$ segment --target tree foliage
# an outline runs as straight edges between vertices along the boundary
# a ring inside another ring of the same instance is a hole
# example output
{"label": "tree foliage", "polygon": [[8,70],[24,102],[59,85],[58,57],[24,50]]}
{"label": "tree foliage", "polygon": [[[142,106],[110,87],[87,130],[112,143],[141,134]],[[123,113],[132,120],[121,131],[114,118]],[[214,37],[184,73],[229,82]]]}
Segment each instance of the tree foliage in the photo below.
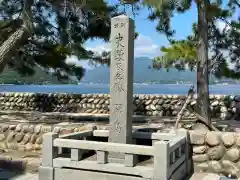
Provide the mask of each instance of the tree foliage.
{"label": "tree foliage", "polygon": [[[228,20],[234,13],[236,8],[240,6],[233,1],[228,3],[228,8],[224,9],[219,5],[217,9],[216,6],[210,6],[210,13],[211,20],[208,26],[208,36],[209,54],[208,58],[209,62],[209,72],[214,74],[216,77],[220,78],[224,77],[228,78],[239,79],[240,78],[239,65],[239,51],[240,23],[239,19],[235,20]],[[170,46],[166,47],[161,47],[162,56],[156,57],[153,61],[153,68],[158,69],[164,67],[168,68],[173,66],[180,70],[183,70],[187,67],[192,70],[196,68],[197,60],[197,38],[196,40],[197,31],[196,24],[193,24],[193,35],[189,36],[184,40],[173,41],[172,39],[170,42]],[[217,20],[223,22],[226,26],[223,28],[219,28],[217,24]],[[229,62],[235,67],[234,68],[229,66]]]}
{"label": "tree foliage", "polygon": [[197,55],[197,49],[195,44],[191,41],[187,41],[181,40],[183,41],[172,41],[170,47],[161,47],[161,52],[163,52],[165,54],[162,56],[154,58],[153,63],[153,68],[158,69],[162,68],[163,67],[167,69],[167,70],[171,67],[173,66],[179,70],[185,70],[186,66],[186,65],[192,70],[194,69],[196,65]]}
{"label": "tree foliage", "polygon": [[[161,33],[164,33],[170,41],[171,48],[167,48],[163,47],[162,50],[165,51],[165,55],[163,57],[157,58],[154,61],[155,67],[159,68],[164,64],[167,68],[174,64],[178,69],[183,70],[187,63],[192,70],[195,64],[196,65],[197,73],[197,111],[199,115],[203,117],[205,123],[210,125],[211,121],[210,117],[209,98],[209,90],[208,86],[209,82],[208,72],[209,66],[209,60],[208,56],[210,48],[213,53],[213,59],[223,58],[219,55],[218,50],[211,44],[217,44],[219,40],[218,34],[222,39],[221,34],[216,27],[216,21],[219,19],[225,19],[231,15],[233,8],[229,8],[225,9],[222,5],[222,1],[212,1],[206,0],[202,1],[196,0],[178,0],[174,1],[168,0],[146,0],[145,2],[148,7],[153,8],[153,13],[148,17],[152,20],[158,20],[158,24],[156,29]],[[175,14],[180,13],[184,13],[193,7],[192,4],[195,3],[197,8],[197,22],[194,26],[194,34],[184,41],[174,41],[174,35],[175,31],[171,27],[171,20]],[[158,62],[159,66],[155,66]]]}
{"label": "tree foliage", "polygon": [[[67,56],[74,55],[81,59],[91,60],[100,63],[108,63],[108,61],[103,61],[102,55],[106,55],[107,54],[97,55],[93,52],[87,50],[84,45],[85,45],[86,41],[98,38],[108,41],[110,33],[110,18],[118,14],[118,9],[114,6],[110,6],[102,0],[86,0],[86,4],[82,4],[83,0],[37,0],[31,5],[32,14],[31,21],[33,29],[27,40],[21,43],[8,58],[8,66],[23,75],[32,75],[36,66],[40,66],[46,70],[52,72],[61,79],[67,78],[70,76],[75,76],[80,80],[84,73],[84,68],[70,64],[66,64],[65,60]],[[17,29],[21,28],[25,20],[24,17],[24,0],[2,0],[0,3],[0,44],[6,41]]]}

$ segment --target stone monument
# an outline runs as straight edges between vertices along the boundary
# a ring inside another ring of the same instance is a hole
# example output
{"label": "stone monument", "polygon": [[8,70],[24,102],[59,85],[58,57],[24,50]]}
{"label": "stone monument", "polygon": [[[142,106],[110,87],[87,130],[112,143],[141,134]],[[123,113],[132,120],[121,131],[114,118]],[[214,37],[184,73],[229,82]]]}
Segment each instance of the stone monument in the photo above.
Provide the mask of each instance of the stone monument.
{"label": "stone monument", "polygon": [[[42,166],[39,169],[39,180],[57,180],[64,179],[79,180],[79,176],[81,179],[112,180],[144,180],[148,179],[161,180],[166,180],[170,179],[177,180],[181,179],[185,176],[189,166],[187,162],[189,162],[188,149],[186,138],[186,132],[184,131],[184,135],[176,136],[175,134],[157,133],[135,131],[133,137],[132,128],[133,72],[134,29],[133,20],[124,15],[120,15],[112,19],[111,26],[111,36],[112,52],[111,56],[110,91],[111,96],[110,103],[110,130],[99,130],[92,128],[88,130],[80,132],[67,134],[60,137],[55,133],[46,133],[44,137]],[[153,146],[136,144],[131,138],[141,140],[146,140],[153,142]],[[63,148],[70,149],[70,157],[64,157],[58,152]],[[90,138],[103,137],[110,139],[108,142],[89,140]],[[137,159],[140,156],[144,156],[151,157],[146,165],[141,158]],[[87,155],[90,150],[96,152],[92,157]]]}
{"label": "stone monument", "polygon": [[[111,19],[111,45],[112,53],[111,51],[110,78],[110,126],[109,142],[128,144],[132,144],[132,117],[133,95],[133,75],[134,53],[134,23],[132,19],[125,15],[121,15]],[[117,158],[123,157],[119,154],[110,154],[111,158]]]}

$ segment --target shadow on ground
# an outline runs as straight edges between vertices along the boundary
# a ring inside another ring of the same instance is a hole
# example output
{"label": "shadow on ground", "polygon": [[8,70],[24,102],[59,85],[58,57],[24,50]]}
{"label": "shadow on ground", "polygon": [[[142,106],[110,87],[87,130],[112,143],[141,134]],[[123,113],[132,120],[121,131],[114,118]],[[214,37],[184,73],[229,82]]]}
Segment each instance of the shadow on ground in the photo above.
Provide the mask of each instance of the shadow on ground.
{"label": "shadow on ground", "polygon": [[10,158],[3,158],[3,156],[0,160],[0,180],[7,180],[14,179],[19,176],[23,175],[25,173],[26,163],[25,161],[19,160],[13,160]]}
{"label": "shadow on ground", "polygon": [[21,171],[17,171],[6,169],[0,169],[0,180],[11,180],[16,178],[24,174],[23,170],[21,173]]}

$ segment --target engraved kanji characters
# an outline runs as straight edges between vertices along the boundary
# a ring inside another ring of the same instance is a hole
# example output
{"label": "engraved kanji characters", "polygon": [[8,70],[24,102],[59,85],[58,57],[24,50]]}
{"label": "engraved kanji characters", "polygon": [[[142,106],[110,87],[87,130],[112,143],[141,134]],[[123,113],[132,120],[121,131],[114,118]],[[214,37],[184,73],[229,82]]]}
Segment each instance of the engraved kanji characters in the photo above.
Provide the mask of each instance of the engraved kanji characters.
{"label": "engraved kanji characters", "polygon": [[119,93],[123,91],[124,91],[123,82],[124,78],[123,65],[124,57],[124,52],[123,47],[124,49],[123,40],[123,36],[119,33],[117,33],[116,40],[116,45],[117,45],[116,49],[114,53],[114,56],[116,64],[116,73],[114,77],[114,87],[115,91]]}
{"label": "engraved kanji characters", "polygon": [[119,119],[122,117],[123,113],[123,105],[121,104],[114,104],[113,114],[114,114],[116,120],[115,121],[115,128],[117,133],[120,133],[122,128],[121,123],[120,124]]}
{"label": "engraved kanji characters", "polygon": [[118,32],[116,39],[117,48],[122,47],[124,47],[123,43],[122,45],[123,37],[120,33],[119,34]]}

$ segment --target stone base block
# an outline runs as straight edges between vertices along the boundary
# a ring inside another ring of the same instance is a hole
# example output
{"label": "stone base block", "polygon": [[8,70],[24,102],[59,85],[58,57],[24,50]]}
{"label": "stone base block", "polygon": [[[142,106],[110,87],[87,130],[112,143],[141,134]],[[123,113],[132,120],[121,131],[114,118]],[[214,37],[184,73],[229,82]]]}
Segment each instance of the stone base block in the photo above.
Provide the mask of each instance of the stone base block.
{"label": "stone base block", "polygon": [[[54,176],[55,174],[55,180],[68,180],[66,179],[73,180],[79,180],[79,178],[85,180],[147,180],[147,179],[142,177],[138,177],[126,175],[114,174],[106,172],[96,172],[80,170],[67,169],[59,168],[55,168]],[[49,179],[44,179],[46,180],[48,180]],[[44,180],[43,179],[39,179],[42,180]]]}
{"label": "stone base block", "polygon": [[[55,179],[54,176],[54,168],[48,167],[44,167],[40,166],[39,169],[39,180],[53,180]],[[57,177],[58,180],[62,179],[60,178],[58,179]]]}

